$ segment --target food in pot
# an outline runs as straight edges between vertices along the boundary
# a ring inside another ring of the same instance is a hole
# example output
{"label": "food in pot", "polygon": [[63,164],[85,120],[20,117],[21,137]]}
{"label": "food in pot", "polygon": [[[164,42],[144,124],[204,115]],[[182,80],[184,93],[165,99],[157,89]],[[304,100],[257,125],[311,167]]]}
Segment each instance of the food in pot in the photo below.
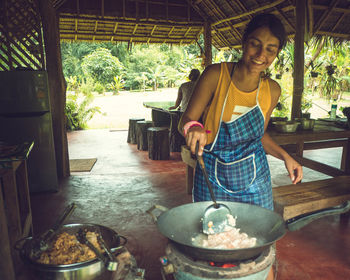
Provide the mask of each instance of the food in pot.
{"label": "food in pot", "polygon": [[[80,243],[75,235],[72,235],[66,232],[63,232],[57,236],[50,249],[42,253],[37,261],[44,264],[59,265],[64,265],[77,263],[87,261],[96,258],[96,254],[86,245]],[[97,233],[89,231],[86,232],[86,237],[99,251],[103,252],[103,249],[101,248],[97,239]]]}
{"label": "food in pot", "polygon": [[[246,233],[241,233],[239,228],[236,228],[236,219],[231,215],[227,215],[228,219],[228,223],[225,228],[223,232],[212,234],[207,235],[201,234],[197,236],[192,240],[195,245],[207,248],[220,249],[233,249],[248,248],[256,246],[257,239],[253,237],[249,237]],[[209,227],[213,225],[212,222]]]}

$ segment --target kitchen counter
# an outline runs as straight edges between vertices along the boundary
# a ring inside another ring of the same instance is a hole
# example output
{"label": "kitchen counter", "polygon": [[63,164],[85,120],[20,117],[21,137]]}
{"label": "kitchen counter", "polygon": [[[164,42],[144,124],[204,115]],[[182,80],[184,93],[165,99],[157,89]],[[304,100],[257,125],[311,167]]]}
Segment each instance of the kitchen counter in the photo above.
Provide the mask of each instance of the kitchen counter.
{"label": "kitchen counter", "polygon": [[[333,122],[318,120],[317,119],[313,130],[296,131],[295,133],[282,133],[278,132],[273,128],[268,128],[267,131],[274,141],[283,147],[297,159],[302,165],[333,177],[344,175],[350,175],[350,129],[347,129],[336,126]],[[343,148],[341,164],[341,168],[335,168],[319,162],[303,157],[303,150],[311,150],[329,148],[333,147],[341,147]]]}

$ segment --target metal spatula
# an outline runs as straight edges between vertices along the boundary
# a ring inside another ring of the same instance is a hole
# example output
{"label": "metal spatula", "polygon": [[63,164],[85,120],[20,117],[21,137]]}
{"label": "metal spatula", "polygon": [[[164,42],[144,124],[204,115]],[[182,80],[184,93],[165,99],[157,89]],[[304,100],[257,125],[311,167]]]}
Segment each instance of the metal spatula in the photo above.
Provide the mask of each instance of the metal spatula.
{"label": "metal spatula", "polygon": [[205,211],[203,217],[203,233],[208,234],[214,234],[223,232],[225,228],[228,223],[228,215],[231,215],[231,211],[226,205],[221,203],[217,203],[216,200],[211,183],[208,176],[202,156],[198,156],[198,150],[199,146],[197,142],[196,149],[196,156],[200,166],[203,172],[210,194],[212,200],[214,204],[209,206]]}

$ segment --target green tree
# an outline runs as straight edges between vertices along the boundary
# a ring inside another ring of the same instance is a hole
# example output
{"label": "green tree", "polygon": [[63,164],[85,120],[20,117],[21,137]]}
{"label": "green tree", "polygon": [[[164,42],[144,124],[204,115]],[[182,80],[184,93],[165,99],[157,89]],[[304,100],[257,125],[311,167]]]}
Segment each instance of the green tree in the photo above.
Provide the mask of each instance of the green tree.
{"label": "green tree", "polygon": [[120,75],[122,71],[123,67],[118,58],[111,54],[110,50],[104,48],[100,48],[84,57],[82,64],[82,68],[85,75],[92,78],[96,81],[100,82],[104,87],[111,83],[116,75]]}

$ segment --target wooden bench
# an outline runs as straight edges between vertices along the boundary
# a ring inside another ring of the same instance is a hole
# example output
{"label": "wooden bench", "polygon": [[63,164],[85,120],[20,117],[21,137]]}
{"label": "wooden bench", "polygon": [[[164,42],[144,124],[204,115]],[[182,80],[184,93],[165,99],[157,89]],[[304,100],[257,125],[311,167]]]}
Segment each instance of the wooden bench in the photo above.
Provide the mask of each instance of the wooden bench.
{"label": "wooden bench", "polygon": [[327,208],[336,206],[350,200],[350,176],[339,176],[333,178],[322,180],[302,183],[295,185],[292,184],[273,188],[273,194],[275,211],[281,215],[285,220],[304,214]]}

